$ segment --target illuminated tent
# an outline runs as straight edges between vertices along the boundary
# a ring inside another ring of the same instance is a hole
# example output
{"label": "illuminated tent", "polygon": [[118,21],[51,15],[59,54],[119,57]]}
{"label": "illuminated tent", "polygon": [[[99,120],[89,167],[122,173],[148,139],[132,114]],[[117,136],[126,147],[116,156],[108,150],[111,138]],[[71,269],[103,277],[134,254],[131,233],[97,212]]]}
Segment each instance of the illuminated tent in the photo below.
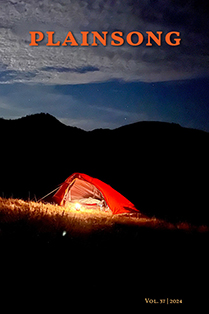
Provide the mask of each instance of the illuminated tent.
{"label": "illuminated tent", "polygon": [[51,199],[57,204],[65,206],[68,203],[78,203],[87,206],[89,205],[94,206],[94,205],[101,208],[105,208],[112,211],[114,215],[115,214],[138,212],[138,211],[132,203],[122,195],[110,186],[103,182],[97,179],[81,173],[74,173],[65,180],[60,186],[58,190]]}

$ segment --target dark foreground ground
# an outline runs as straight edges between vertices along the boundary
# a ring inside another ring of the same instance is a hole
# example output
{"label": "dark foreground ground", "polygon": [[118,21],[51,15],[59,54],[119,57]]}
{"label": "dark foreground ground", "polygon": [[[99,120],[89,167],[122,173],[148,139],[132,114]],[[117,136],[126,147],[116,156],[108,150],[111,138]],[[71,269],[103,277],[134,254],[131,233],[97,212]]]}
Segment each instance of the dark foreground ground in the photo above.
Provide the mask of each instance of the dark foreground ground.
{"label": "dark foreground ground", "polygon": [[[172,306],[177,312],[186,307],[208,307],[208,231],[207,227],[197,228],[183,227],[159,222],[153,223],[147,222],[138,216],[138,221],[131,218],[118,219],[102,216],[102,223],[95,218],[84,216],[85,224],[76,218],[78,213],[71,217],[64,211],[52,215],[45,209],[34,216],[34,206],[23,210],[12,202],[13,209],[6,212],[1,198],[0,225],[0,246],[1,286],[2,290],[1,301],[4,300],[3,294],[10,299],[7,305],[8,310],[11,305],[23,307],[28,305],[28,312],[42,301],[52,308],[56,302],[61,306],[65,306],[67,313],[74,312],[71,307],[76,306],[77,311],[81,312],[94,309],[98,312],[116,309],[117,313],[126,308],[129,313],[139,313],[142,307],[158,309],[163,307],[168,313]],[[57,313],[62,313],[61,308]],[[145,303],[149,299],[150,304]],[[171,305],[171,301],[176,303]]]}

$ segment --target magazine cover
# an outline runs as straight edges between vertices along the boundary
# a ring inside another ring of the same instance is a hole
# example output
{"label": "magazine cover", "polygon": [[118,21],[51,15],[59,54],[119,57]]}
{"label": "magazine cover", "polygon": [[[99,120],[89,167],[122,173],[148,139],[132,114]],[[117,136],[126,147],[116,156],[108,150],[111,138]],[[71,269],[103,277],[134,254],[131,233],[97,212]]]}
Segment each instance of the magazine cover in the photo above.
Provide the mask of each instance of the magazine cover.
{"label": "magazine cover", "polygon": [[[157,310],[165,308],[168,313],[174,306],[177,311],[188,306],[207,304],[208,256],[207,252],[209,224],[208,208],[209,112],[209,67],[208,63],[209,43],[209,13],[207,3],[201,0],[129,0],[125,1],[113,0],[29,0],[1,0],[0,5],[0,105],[1,163],[0,186],[0,242],[2,278],[2,287],[12,287],[15,296],[36,295],[36,302],[48,292],[51,298],[59,293],[66,293],[65,301],[72,306],[74,295],[80,297],[77,304],[94,307],[100,302],[98,310],[109,304],[121,307],[128,303],[130,313],[143,307]],[[87,302],[82,302],[86,296]]]}

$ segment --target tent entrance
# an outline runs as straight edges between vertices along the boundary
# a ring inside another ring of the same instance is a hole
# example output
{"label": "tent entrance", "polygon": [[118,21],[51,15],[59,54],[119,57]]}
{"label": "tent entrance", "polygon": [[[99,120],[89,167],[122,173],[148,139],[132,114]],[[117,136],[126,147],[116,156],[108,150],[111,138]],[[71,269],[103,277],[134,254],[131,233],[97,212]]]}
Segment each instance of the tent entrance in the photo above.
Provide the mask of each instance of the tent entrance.
{"label": "tent entrance", "polygon": [[106,210],[104,211],[109,210],[109,208],[102,194],[99,190],[99,189],[89,182],[76,178],[69,187],[65,194],[64,201],[65,205],[68,206],[71,204],[78,203],[83,207],[83,206],[87,209],[94,208],[92,209]]}

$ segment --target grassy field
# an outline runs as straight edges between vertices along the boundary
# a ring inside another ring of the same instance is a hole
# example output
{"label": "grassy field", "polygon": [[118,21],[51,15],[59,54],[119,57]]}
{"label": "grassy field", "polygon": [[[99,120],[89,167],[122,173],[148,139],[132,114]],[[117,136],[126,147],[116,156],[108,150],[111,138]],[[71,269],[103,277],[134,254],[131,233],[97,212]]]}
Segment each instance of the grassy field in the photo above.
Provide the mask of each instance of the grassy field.
{"label": "grassy field", "polygon": [[[6,199],[0,198],[0,243],[1,255],[0,264],[6,279],[1,282],[11,283],[15,286],[23,281],[25,287],[38,284],[41,291],[45,286],[60,287],[67,283],[67,288],[72,287],[74,291],[91,291],[91,296],[97,293],[120,294],[131,292],[135,298],[145,304],[144,298],[183,298],[185,304],[193,302],[203,298],[202,283],[206,280],[208,273],[208,226],[193,226],[184,222],[173,224],[153,217],[117,215],[113,215],[109,212],[101,212],[93,210],[86,211],[83,207],[79,211],[49,204],[33,202],[27,202],[17,199]],[[184,296],[189,290],[189,297]]]}
{"label": "grassy field", "polygon": [[[180,222],[175,224],[153,217],[148,217],[139,213],[139,214],[112,215],[111,211],[105,212],[97,210],[89,209],[82,207],[78,210],[72,207],[68,208],[52,205],[48,203],[46,204],[39,202],[28,202],[18,199],[8,199],[0,198],[0,222],[1,234],[19,233],[23,232],[31,233],[31,236],[39,236],[48,234],[49,237],[61,234],[64,236],[68,236],[77,235],[81,236],[101,230],[105,230],[111,233],[117,225],[128,227],[141,227],[153,229],[170,230],[181,230],[189,232],[207,232],[209,229],[207,226],[195,226],[185,222]],[[14,228],[10,228],[11,225]]]}

